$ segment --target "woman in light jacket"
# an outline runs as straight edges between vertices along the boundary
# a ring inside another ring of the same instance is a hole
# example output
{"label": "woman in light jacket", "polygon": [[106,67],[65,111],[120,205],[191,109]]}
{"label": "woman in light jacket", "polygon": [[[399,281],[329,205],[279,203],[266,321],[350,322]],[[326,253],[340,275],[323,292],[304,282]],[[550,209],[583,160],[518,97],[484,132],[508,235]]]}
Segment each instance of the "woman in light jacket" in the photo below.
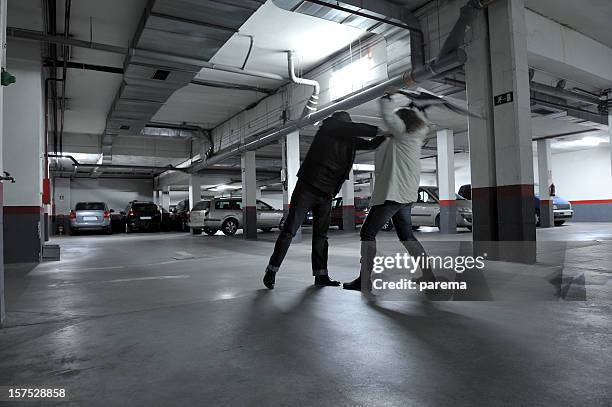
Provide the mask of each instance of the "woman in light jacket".
{"label": "woman in light jacket", "polygon": [[[413,234],[411,220],[411,204],[417,200],[421,168],[420,158],[423,140],[429,129],[426,117],[416,106],[396,108],[396,104],[388,93],[380,99],[380,105],[382,117],[391,134],[385,142],[377,149],[375,161],[375,185],[370,204],[370,211],[361,229],[361,275],[351,282],[343,285],[345,289],[362,290],[362,278],[369,280],[376,251],[376,235],[387,221],[391,219],[399,239],[413,257],[426,255],[424,248]],[[423,275],[420,280],[435,281],[434,275],[430,269],[422,269]],[[364,284],[363,288],[369,290],[369,284]]]}

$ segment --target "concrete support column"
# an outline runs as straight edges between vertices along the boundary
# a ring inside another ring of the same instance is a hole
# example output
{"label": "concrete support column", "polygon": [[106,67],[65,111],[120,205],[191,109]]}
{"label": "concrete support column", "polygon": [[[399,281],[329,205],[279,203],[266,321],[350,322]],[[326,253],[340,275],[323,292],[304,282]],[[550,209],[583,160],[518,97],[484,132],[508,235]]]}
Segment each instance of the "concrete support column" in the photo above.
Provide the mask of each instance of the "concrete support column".
{"label": "concrete support column", "polygon": [[65,234],[68,233],[69,227],[69,219],[68,217],[71,210],[71,178],[53,178],[53,197],[54,211],[53,234],[57,233],[60,225],[62,226],[61,234]]}
{"label": "concrete support column", "polygon": [[501,253],[506,259],[535,262],[536,252],[534,243],[536,239],[535,222],[533,173],[533,146],[531,128],[531,113],[529,79],[527,56],[527,35],[524,0],[502,0],[494,2],[488,9],[490,22],[489,28],[491,56],[492,88],[494,103],[494,125],[497,175],[498,220],[500,241],[526,242],[517,246],[517,250],[507,254]]}
{"label": "concrete support column", "polygon": [[608,115],[608,126],[609,140],[610,151],[611,167],[611,176],[612,174],[612,113]]}
{"label": "concrete support column", "polygon": [[189,196],[188,194],[189,201],[189,210],[191,210],[195,204],[201,200],[202,187],[204,180],[202,175],[194,174],[189,174]]}
{"label": "concrete support column", "polygon": [[36,263],[41,261],[42,247],[44,240],[44,224],[42,208],[42,188],[44,172],[44,137],[43,82],[40,61],[35,61],[40,52],[37,46],[31,50],[35,60],[8,59],[7,70],[17,77],[17,82],[4,89],[3,118],[3,161],[2,170],[8,171],[16,179],[15,183],[4,182],[3,230],[4,234],[4,263]]}
{"label": "concrete support column", "polygon": [[161,207],[162,206],[161,197],[161,191],[159,190],[154,190],[153,193],[153,200],[155,204]]}
{"label": "concrete support column", "polygon": [[342,197],[342,217],[343,221],[342,225],[344,231],[351,231],[355,230],[355,220],[354,216],[355,212],[354,191],[354,171],[350,170],[349,174],[349,178],[343,183],[341,191]]}
{"label": "concrete support column", "polygon": [[467,47],[468,59],[466,66],[466,77],[469,107],[482,118],[469,118],[474,224],[474,241],[501,241],[520,242],[505,245],[499,253],[503,260],[526,262],[535,262],[535,222],[533,182],[533,161],[530,114],[530,101],[527,56],[524,0],[498,0],[479,13],[472,27],[473,34],[471,44]]}
{"label": "concrete support column", "polygon": [[554,225],[553,204],[549,188],[552,183],[551,154],[550,139],[537,140],[538,168],[539,194],[540,199],[539,218],[541,227],[551,227]]}
{"label": "concrete support column", "polygon": [[[7,0],[0,0],[0,44],[2,47],[0,50],[0,66],[3,67],[6,65],[6,22]],[[0,250],[0,329],[3,325],[6,313],[4,295],[4,261],[3,250]],[[3,125],[4,121],[3,116],[3,88],[5,87],[0,86],[0,167],[0,171],[4,170],[3,163]],[[4,247],[3,236],[3,182],[0,180],[0,247]]]}
{"label": "concrete support column", "polygon": [[257,188],[256,181],[256,151],[247,151],[241,156],[242,190],[243,232],[245,238],[251,240],[257,240],[257,222],[256,199]]}
{"label": "concrete support column", "polygon": [[455,190],[454,142],[453,131],[448,129],[437,131],[437,172],[438,188],[440,207],[440,232],[444,234],[454,234],[457,230],[457,214]]}
{"label": "concrete support column", "polygon": [[[284,181],[283,208],[286,215],[289,212],[290,200],[298,180],[297,174],[300,166],[300,156],[299,131],[292,132],[285,137],[282,148],[283,168],[284,173],[282,177]],[[302,239],[302,229],[300,226],[292,242],[300,242]]]}
{"label": "concrete support column", "polygon": [[170,187],[164,187],[161,192],[161,205],[164,210],[169,212],[170,208]]}
{"label": "concrete support column", "polygon": [[466,47],[467,59],[465,65],[466,85],[468,108],[474,115],[468,117],[468,127],[471,174],[473,225],[473,237],[474,245],[477,255],[487,251],[490,256],[493,248],[487,243],[499,240],[497,219],[496,168],[495,141],[493,129],[493,104],[491,71],[489,67],[490,56],[489,43],[489,24],[486,10],[478,10],[471,26],[471,40]]}

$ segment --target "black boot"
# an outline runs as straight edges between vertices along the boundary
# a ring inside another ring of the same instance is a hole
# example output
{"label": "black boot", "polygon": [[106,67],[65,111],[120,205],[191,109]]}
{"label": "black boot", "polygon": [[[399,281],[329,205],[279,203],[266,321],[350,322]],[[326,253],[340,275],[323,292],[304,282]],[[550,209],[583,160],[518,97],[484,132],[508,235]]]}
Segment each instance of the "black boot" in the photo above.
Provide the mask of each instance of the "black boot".
{"label": "black boot", "polygon": [[361,277],[357,277],[356,279],[350,282],[346,283],[343,284],[343,288],[347,290],[352,290],[361,291]]}
{"label": "black boot", "polygon": [[340,286],[340,282],[339,281],[331,280],[328,275],[324,275],[320,276],[315,276],[315,283],[314,281],[315,286]]}
{"label": "black boot", "polygon": [[276,272],[275,272],[269,268],[266,268],[266,271],[263,280],[264,285],[269,289],[274,289],[275,279]]}

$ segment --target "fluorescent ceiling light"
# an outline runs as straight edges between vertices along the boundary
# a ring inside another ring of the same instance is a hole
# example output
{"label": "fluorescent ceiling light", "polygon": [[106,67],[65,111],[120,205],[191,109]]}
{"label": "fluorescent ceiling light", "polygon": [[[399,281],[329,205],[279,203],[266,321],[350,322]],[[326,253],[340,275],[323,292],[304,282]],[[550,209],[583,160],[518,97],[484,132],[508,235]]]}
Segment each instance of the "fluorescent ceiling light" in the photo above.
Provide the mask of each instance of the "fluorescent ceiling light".
{"label": "fluorescent ceiling light", "polygon": [[590,136],[586,136],[580,139],[567,141],[556,141],[554,144],[555,147],[560,148],[570,148],[591,147],[596,147],[603,143],[608,143],[609,141],[605,139],[600,137]]}
{"label": "fluorescent ceiling light", "polygon": [[240,186],[230,185],[220,185],[213,188],[210,190],[220,192],[222,191],[231,190],[236,190],[241,188]]}
{"label": "fluorescent ceiling light", "polygon": [[332,100],[334,100],[351,93],[364,87],[366,83],[373,79],[373,61],[371,57],[363,57],[343,67],[332,73],[330,80],[329,87]]}

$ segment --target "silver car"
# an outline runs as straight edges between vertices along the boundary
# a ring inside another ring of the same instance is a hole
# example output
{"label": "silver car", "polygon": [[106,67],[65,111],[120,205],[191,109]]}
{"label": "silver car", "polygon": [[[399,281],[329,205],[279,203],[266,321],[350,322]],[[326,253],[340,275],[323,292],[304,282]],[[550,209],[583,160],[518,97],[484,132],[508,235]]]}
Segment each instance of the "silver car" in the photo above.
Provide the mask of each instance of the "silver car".
{"label": "silver car", "polygon": [[[219,229],[227,236],[235,234],[237,230],[243,228],[242,200],[239,198],[216,198],[209,201],[201,201],[195,204],[190,214],[189,225],[193,234],[199,234],[203,231],[209,235],[214,235]],[[257,227],[263,231],[268,232],[276,227],[280,227],[283,217],[283,211],[275,209],[263,201],[257,200],[256,203],[257,223]]]}
{"label": "silver car", "polygon": [[107,204],[102,202],[80,202],[76,204],[75,209],[71,211],[69,216],[70,222],[70,233],[75,234],[81,231],[94,231],[94,230],[107,232],[105,233],[112,234],[111,221],[111,214],[115,211],[109,210]]}
{"label": "silver car", "polygon": [[[438,191],[438,187],[420,186],[418,193],[418,200],[412,205],[411,218],[413,229],[417,229],[422,226],[440,227],[440,208]],[[472,231],[472,216],[471,201],[467,200],[460,195],[456,195],[456,213],[457,227],[465,227]],[[383,230],[388,231],[393,229],[393,224],[389,221],[383,226]]]}

